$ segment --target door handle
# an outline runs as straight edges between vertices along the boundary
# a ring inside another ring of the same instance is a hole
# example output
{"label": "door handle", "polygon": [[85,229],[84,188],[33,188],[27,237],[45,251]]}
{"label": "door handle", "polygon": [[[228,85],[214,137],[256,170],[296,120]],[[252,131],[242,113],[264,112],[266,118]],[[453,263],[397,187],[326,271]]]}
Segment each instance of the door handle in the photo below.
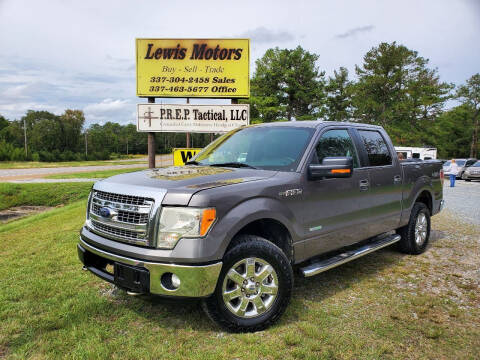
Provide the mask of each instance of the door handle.
{"label": "door handle", "polygon": [[397,184],[397,183],[401,183],[402,179],[400,175],[395,175],[393,179],[394,179],[394,183]]}
{"label": "door handle", "polygon": [[369,181],[367,180],[360,180],[359,182],[359,186],[361,191],[367,191],[369,188]]}

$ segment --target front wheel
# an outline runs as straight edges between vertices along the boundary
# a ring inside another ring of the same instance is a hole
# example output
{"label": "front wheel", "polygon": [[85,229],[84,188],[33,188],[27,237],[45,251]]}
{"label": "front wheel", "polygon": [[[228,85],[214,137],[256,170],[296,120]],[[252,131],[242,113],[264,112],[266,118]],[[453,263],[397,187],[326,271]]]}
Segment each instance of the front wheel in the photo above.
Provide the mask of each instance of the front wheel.
{"label": "front wheel", "polygon": [[293,285],[293,273],[292,268],[287,258],[280,248],[267,240],[257,236],[245,235],[235,241],[239,243],[228,251],[224,257],[223,267],[214,293],[208,298],[203,301],[203,307],[209,317],[221,326],[231,332],[252,332],[262,330],[273,324],[284,312],[289,302]]}
{"label": "front wheel", "polygon": [[412,209],[409,221],[407,225],[397,230],[397,233],[401,235],[401,239],[398,244],[400,251],[409,254],[414,254],[414,255],[423,253],[426,249],[429,240],[431,224],[430,221],[430,212],[426,205],[422,203],[415,203]]}

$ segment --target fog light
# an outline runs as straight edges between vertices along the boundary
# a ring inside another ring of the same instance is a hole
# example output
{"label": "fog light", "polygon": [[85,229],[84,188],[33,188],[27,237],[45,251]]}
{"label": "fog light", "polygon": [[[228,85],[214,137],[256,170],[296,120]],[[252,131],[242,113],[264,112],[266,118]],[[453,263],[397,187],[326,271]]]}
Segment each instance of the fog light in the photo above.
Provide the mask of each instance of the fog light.
{"label": "fog light", "polygon": [[172,273],[164,273],[161,277],[161,283],[163,287],[167,290],[172,291],[176,290],[180,285],[180,280],[178,276]]}
{"label": "fog light", "polygon": [[178,288],[179,287],[181,282],[178,276],[174,274],[172,274],[171,281],[172,281],[172,285],[174,288]]}

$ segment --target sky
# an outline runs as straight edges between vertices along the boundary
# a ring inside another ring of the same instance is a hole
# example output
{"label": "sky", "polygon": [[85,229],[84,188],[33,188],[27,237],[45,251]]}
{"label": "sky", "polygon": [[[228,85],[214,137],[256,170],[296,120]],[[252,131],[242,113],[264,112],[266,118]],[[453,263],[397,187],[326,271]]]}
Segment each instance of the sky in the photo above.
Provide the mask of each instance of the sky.
{"label": "sky", "polygon": [[[341,66],[347,67],[352,78],[356,64],[361,64],[366,52],[381,42],[396,42],[418,52],[420,56],[429,59],[429,67],[438,69],[441,80],[459,85],[480,70],[480,0],[377,0],[261,1],[197,1],[161,1],[83,0],[79,1],[41,0],[0,0],[0,114],[11,120],[20,119],[27,110],[46,110],[60,115],[66,109],[83,109],[88,124],[112,121],[124,124],[135,121],[136,104],[147,100],[135,96],[135,38],[251,38],[251,74],[254,70],[254,63],[269,47],[294,48],[298,45],[320,56],[317,66],[329,76]],[[183,99],[162,99],[164,103],[186,101]],[[198,104],[213,100],[197,100]]]}

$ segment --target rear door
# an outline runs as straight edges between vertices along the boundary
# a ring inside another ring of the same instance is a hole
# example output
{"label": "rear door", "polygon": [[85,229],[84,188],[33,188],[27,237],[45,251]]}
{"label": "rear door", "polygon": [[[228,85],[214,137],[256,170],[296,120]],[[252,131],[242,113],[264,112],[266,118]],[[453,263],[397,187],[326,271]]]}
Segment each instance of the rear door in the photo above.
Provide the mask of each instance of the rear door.
{"label": "rear door", "polygon": [[324,130],[320,135],[310,159],[309,163],[321,163],[324,157],[348,156],[353,158],[354,166],[353,173],[350,178],[334,178],[315,180],[309,180],[306,175],[303,190],[303,207],[302,211],[305,237],[305,252],[312,256],[349,245],[369,237],[370,232],[368,215],[369,209],[369,177],[368,169],[361,168],[356,148],[351,134],[351,130],[346,127],[335,127]]}
{"label": "rear door", "polygon": [[399,161],[394,150],[385,134],[379,130],[370,128],[366,129],[359,128],[355,131],[358,135],[357,139],[361,145],[361,149],[364,153],[368,166],[370,193],[369,192],[370,214],[370,223],[369,227],[371,236],[377,235],[397,228],[400,220],[402,209],[402,175]]}

